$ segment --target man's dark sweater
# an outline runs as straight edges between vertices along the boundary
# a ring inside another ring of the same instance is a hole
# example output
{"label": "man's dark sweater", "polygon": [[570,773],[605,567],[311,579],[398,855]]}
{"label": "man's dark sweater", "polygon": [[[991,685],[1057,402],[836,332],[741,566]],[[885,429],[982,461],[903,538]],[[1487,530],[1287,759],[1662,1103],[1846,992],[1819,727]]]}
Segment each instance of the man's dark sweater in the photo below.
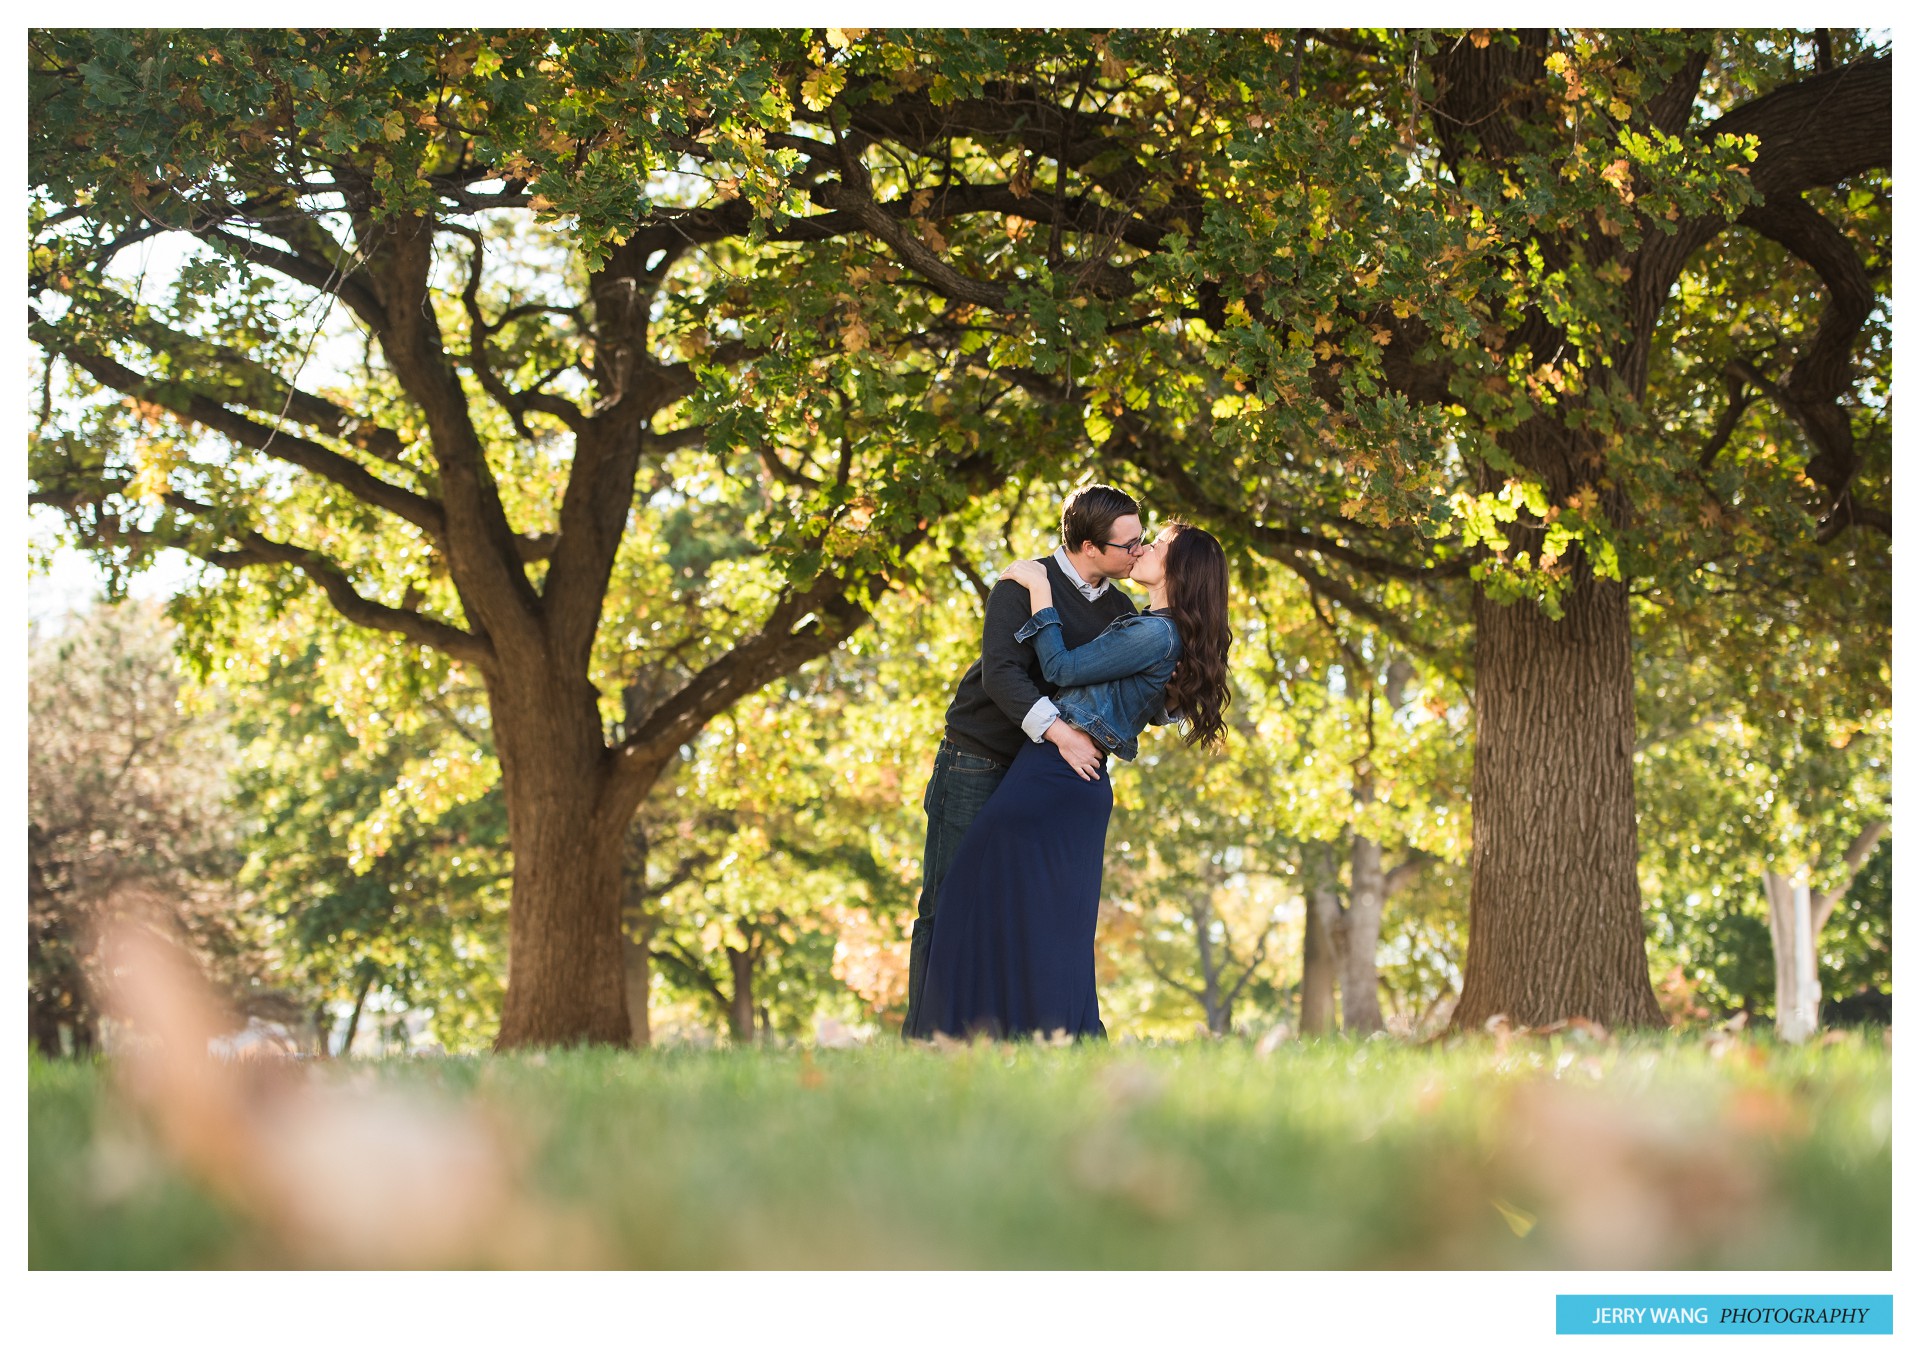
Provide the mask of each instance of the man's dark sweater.
{"label": "man's dark sweater", "polygon": [[[945,735],[963,750],[1009,764],[1028,739],[1020,724],[1041,697],[1051,697],[1059,688],[1046,681],[1033,646],[1016,642],[1014,636],[1032,615],[1029,592],[1016,582],[1001,580],[992,588],[986,607],[981,656],[964,674],[946,715]],[[1062,640],[1070,650],[1098,636],[1115,618],[1136,613],[1133,603],[1113,584],[1096,600],[1090,602],[1052,556],[1043,560],[1052,584],[1053,604],[1061,616]]]}

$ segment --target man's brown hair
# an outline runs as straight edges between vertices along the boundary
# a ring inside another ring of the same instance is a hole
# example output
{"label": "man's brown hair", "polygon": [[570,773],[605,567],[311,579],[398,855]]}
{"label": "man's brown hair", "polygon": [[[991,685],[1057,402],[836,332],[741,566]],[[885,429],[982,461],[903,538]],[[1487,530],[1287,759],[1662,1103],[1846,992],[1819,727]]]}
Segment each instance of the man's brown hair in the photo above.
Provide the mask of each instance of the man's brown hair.
{"label": "man's brown hair", "polygon": [[1061,517],[1061,535],[1064,546],[1069,554],[1076,552],[1083,542],[1110,543],[1109,536],[1115,522],[1126,515],[1139,515],[1138,503],[1125,492],[1106,484],[1088,484],[1076,489],[1066,498]]}

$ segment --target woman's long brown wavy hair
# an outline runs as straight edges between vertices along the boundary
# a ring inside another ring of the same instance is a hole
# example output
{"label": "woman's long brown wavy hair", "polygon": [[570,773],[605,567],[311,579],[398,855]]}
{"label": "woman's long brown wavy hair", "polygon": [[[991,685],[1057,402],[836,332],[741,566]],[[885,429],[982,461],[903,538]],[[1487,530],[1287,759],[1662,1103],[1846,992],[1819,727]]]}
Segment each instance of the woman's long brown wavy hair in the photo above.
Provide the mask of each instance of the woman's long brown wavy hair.
{"label": "woman's long brown wavy hair", "polygon": [[1168,604],[1182,643],[1182,655],[1165,690],[1165,705],[1184,716],[1186,744],[1219,747],[1224,739],[1224,710],[1231,698],[1227,678],[1227,655],[1232,639],[1228,618],[1228,577],[1224,549],[1210,532],[1178,520],[1167,524],[1173,532],[1165,562]]}

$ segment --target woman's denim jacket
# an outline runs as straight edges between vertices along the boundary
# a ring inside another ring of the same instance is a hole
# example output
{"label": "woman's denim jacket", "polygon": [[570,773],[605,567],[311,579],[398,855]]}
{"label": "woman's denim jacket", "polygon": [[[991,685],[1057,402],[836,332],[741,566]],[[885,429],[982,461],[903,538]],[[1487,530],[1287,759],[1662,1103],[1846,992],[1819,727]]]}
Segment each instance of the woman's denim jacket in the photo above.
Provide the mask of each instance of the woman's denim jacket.
{"label": "woman's denim jacket", "polygon": [[1137,735],[1149,724],[1166,724],[1177,720],[1164,713],[1164,690],[1181,654],[1181,641],[1169,615],[1154,611],[1118,618],[1094,640],[1070,650],[1064,646],[1057,609],[1049,606],[1039,611],[1015,634],[1018,643],[1032,638],[1046,680],[1062,688],[1051,698],[1065,720],[1088,733],[1104,750],[1130,761],[1137,757]]}

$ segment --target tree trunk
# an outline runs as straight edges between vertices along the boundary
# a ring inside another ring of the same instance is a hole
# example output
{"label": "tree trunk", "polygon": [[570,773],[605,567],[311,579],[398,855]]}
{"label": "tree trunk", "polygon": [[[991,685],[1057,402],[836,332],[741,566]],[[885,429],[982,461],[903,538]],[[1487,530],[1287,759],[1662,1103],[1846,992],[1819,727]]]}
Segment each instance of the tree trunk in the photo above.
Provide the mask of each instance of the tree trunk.
{"label": "tree trunk", "polygon": [[1764,887],[1768,903],[1776,980],[1775,1031],[1780,1039],[1793,1044],[1807,1041],[1818,1028],[1821,992],[1818,974],[1813,906],[1808,885],[1770,871],[1764,874]]}
{"label": "tree trunk", "polygon": [[753,981],[755,957],[750,949],[735,948],[729,945],[724,947],[729,964],[732,980],[732,995],[729,1010],[729,1020],[733,1040],[736,1045],[751,1045],[756,1039],[755,1006],[753,996]]}
{"label": "tree trunk", "polygon": [[62,1045],[59,1033],[60,1020],[54,1015],[50,1004],[30,999],[30,1034],[37,1048],[46,1059],[53,1060],[60,1058],[62,1051]]}
{"label": "tree trunk", "polygon": [[655,921],[651,915],[630,913],[626,915],[625,958],[626,998],[631,1045],[636,1048],[645,1048],[651,1045],[650,1015],[651,953],[649,945]]}
{"label": "tree trunk", "polygon": [[377,971],[370,970],[362,981],[345,1028],[340,1054],[341,1059],[351,1057],[352,1048],[364,1007],[372,986],[377,976]]}
{"label": "tree trunk", "polygon": [[1632,755],[1635,726],[1627,596],[1622,584],[1593,577],[1584,559],[1574,559],[1575,577],[1563,597],[1564,617],[1555,622],[1530,600],[1503,606],[1475,591],[1477,743],[1472,782],[1472,884],[1467,968],[1452,1027],[1475,1031],[1497,1013],[1530,1027],[1580,1015],[1607,1026],[1658,1026],[1664,1023],[1650,982],[1641,922]]}
{"label": "tree trunk", "polygon": [[1230,1027],[1230,1012],[1222,997],[1221,978],[1221,962],[1215,955],[1211,929],[1213,919],[1210,896],[1203,895],[1196,898],[1189,906],[1190,916],[1194,922],[1201,981],[1201,1003],[1207,1029],[1211,1034],[1224,1035]]}
{"label": "tree trunk", "polygon": [[1330,847],[1316,842],[1303,849],[1307,887],[1299,1032],[1302,1036],[1326,1034],[1334,1028],[1336,959],[1333,934],[1339,918],[1339,900],[1331,868]]}
{"label": "tree trunk", "polygon": [[623,887],[622,927],[624,939],[626,999],[631,1045],[636,1048],[650,1047],[651,938],[658,921],[648,904],[649,894],[646,875],[648,850],[646,838],[636,826],[628,834]]}
{"label": "tree trunk", "polygon": [[1347,910],[1343,977],[1341,982],[1344,1031],[1365,1034],[1385,1030],[1378,997],[1377,954],[1385,892],[1385,878],[1382,866],[1382,847],[1378,842],[1356,833],[1351,847],[1351,877]]}
{"label": "tree trunk", "polygon": [[509,972],[497,1050],[585,1043],[628,1046],[632,1034],[626,1006],[626,955],[620,920],[626,830],[633,813],[609,805],[603,790],[607,757],[596,706],[584,697],[569,701],[553,690],[546,699],[530,699],[502,689],[492,699],[513,859],[512,900],[509,915]]}

